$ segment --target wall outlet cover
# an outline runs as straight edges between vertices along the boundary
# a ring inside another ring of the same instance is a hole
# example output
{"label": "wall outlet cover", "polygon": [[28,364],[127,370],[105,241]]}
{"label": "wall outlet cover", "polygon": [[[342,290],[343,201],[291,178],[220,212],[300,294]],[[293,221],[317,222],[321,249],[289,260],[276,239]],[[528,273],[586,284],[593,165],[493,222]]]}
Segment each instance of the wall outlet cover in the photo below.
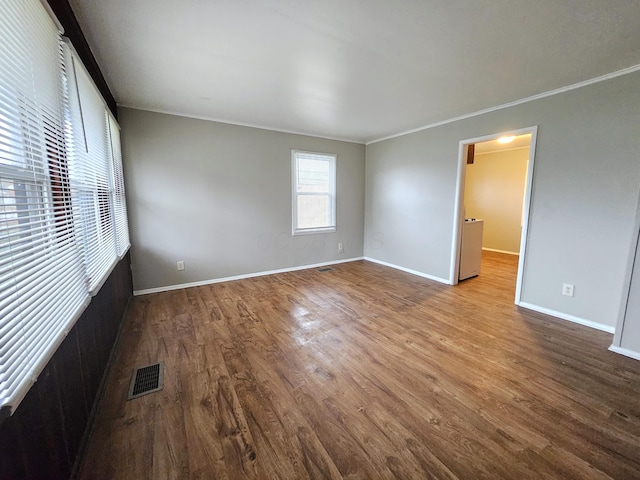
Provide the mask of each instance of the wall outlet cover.
{"label": "wall outlet cover", "polygon": [[567,283],[563,284],[562,293],[562,295],[567,296],[573,297],[574,295],[574,285],[572,284],[565,284]]}

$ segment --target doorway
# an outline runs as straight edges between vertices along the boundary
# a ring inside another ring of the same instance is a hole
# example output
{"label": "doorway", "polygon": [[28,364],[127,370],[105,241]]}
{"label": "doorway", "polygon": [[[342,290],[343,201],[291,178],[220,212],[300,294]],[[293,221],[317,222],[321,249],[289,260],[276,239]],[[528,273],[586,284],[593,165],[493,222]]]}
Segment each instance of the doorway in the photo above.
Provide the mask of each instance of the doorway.
{"label": "doorway", "polygon": [[[530,135],[528,150],[528,159],[524,189],[524,199],[522,203],[521,220],[521,229],[519,242],[511,238],[509,245],[513,247],[502,249],[519,255],[515,295],[515,303],[519,304],[521,300],[521,291],[524,269],[526,262],[526,246],[531,198],[534,167],[534,160],[537,131],[537,126],[522,129],[497,133],[493,135],[468,139],[460,141],[459,146],[458,172],[456,190],[456,199],[454,211],[454,221],[451,262],[450,285],[457,285],[460,273],[461,248],[463,231],[465,224],[465,188],[467,173],[467,166],[474,162],[476,150],[485,142],[493,142],[499,139],[507,140],[511,137],[524,140],[524,135]],[[499,248],[486,248],[490,250],[502,250]]]}

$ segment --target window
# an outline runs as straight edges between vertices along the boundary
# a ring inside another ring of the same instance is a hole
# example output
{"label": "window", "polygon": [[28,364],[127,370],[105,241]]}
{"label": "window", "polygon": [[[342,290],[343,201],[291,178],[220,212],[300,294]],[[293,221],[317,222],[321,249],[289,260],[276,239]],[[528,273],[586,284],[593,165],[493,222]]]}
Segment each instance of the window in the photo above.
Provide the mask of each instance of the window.
{"label": "window", "polygon": [[0,4],[0,418],[13,413],[102,283],[109,275],[112,267],[127,251],[129,244],[118,126],[107,110],[93,82],[68,46],[61,41],[60,33],[39,0],[3,0]]}
{"label": "window", "polygon": [[128,219],[126,209],[126,203],[124,185],[124,176],[122,164],[120,137],[120,128],[114,118],[109,114],[108,122],[109,132],[109,143],[113,175],[113,180],[112,201],[114,213],[117,251],[118,256],[121,257],[126,253],[130,244],[128,228]]}
{"label": "window", "polygon": [[60,38],[58,30],[38,0],[7,0],[0,4],[0,415],[7,415],[13,412],[89,301],[85,275],[80,256],[70,202],[65,141],[65,99]]}
{"label": "window", "polygon": [[82,240],[84,262],[86,266],[92,295],[97,292],[108,275],[118,258],[117,251],[113,205],[114,187],[113,158],[111,151],[110,139],[111,122],[103,101],[91,78],[74,52],[65,44],[65,62],[67,66],[69,92],[69,117],[71,136],[69,155],[69,173],[77,219],[78,233]]}
{"label": "window", "polygon": [[292,210],[293,214],[292,231],[293,235],[329,232],[336,232],[336,155],[295,151],[292,152],[293,203]]}

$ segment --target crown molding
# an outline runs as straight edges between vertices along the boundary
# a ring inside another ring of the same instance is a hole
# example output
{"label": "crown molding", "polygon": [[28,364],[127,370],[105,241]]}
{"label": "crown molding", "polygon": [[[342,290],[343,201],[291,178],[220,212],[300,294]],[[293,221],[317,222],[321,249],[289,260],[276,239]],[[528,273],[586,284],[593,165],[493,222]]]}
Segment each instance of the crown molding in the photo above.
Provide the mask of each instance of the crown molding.
{"label": "crown molding", "polygon": [[335,141],[364,145],[365,142],[357,140],[319,135],[306,132],[278,129],[261,125],[237,122],[211,117],[187,114],[182,112],[160,109],[156,109],[133,104],[121,103],[117,103],[118,107],[126,108],[150,112],[176,116],[193,119],[213,122],[231,125],[283,133],[311,137]]}
{"label": "crown molding", "polygon": [[597,77],[570,85],[531,96],[507,103],[444,120],[413,129],[390,135],[366,142],[366,145],[369,145],[391,139],[422,131],[466,119],[511,107],[541,99],[605,81],[636,72],[640,70],[640,63],[633,66]]}

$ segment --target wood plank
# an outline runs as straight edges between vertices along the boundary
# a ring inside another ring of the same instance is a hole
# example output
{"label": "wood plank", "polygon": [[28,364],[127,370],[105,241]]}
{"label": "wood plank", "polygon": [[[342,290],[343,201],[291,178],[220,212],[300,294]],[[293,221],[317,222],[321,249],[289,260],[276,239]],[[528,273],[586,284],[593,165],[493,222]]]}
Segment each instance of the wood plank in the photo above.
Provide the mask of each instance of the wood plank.
{"label": "wood plank", "polygon": [[[312,269],[138,297],[130,309],[121,344],[79,478],[207,478],[303,478],[467,479],[640,478],[640,362],[608,353],[611,335],[513,306],[517,257],[484,251],[481,275],[451,287],[365,261],[336,265],[333,271],[321,273]],[[164,360],[168,380],[163,391],[126,402],[126,389],[133,368]]]}

